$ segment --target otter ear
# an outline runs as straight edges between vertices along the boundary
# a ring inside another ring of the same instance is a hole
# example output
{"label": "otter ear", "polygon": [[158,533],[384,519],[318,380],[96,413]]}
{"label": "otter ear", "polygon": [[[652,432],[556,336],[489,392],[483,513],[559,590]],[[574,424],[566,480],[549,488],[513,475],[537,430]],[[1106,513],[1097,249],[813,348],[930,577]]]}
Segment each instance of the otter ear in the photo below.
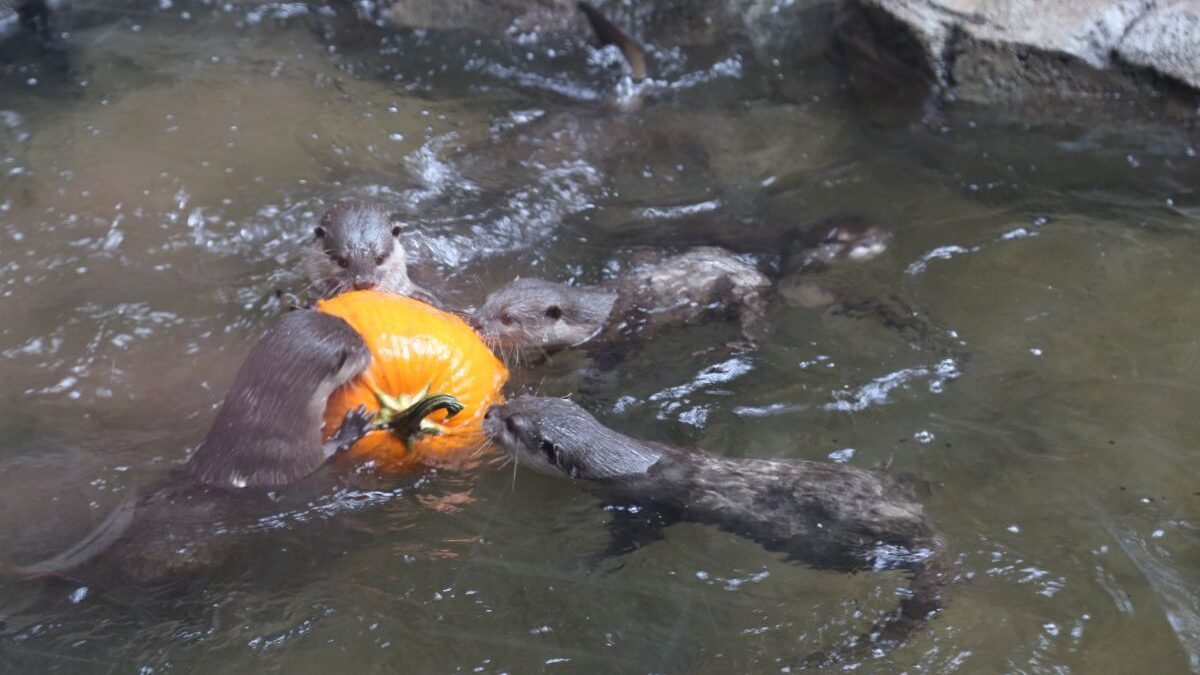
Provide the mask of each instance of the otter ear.
{"label": "otter ear", "polygon": [[546,317],[556,320],[562,318],[562,309],[557,305],[552,305],[546,309],[545,314]]}
{"label": "otter ear", "polygon": [[403,230],[403,214],[399,213],[392,213],[388,215],[388,220],[392,225],[391,234],[395,237],[399,237]]}
{"label": "otter ear", "polygon": [[326,231],[324,227],[319,225],[314,228],[314,235],[319,239],[323,239],[326,235]]}
{"label": "otter ear", "polygon": [[508,431],[519,439],[524,440],[530,436],[531,426],[527,419],[522,415],[518,413],[509,416],[505,421],[505,425]]}

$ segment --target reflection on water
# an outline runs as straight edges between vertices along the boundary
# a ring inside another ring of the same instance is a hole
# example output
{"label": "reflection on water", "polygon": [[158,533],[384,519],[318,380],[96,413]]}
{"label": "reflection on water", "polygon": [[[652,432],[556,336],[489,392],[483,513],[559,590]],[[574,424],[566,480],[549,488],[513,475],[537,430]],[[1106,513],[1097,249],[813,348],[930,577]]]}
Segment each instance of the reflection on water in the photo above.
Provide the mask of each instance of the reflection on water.
{"label": "reflection on water", "polygon": [[[961,566],[944,611],[906,645],[866,665],[867,671],[1200,672],[1200,607],[1196,579],[1200,488],[1194,480],[1200,399],[1200,239],[1200,139],[1141,120],[1122,130],[1073,124],[1031,129],[997,114],[960,107],[929,117],[862,94],[827,61],[730,39],[705,47],[649,44],[654,71],[638,111],[621,110],[613,55],[565,37],[359,28],[330,11],[290,3],[243,6],[176,1],[95,9],[78,25],[67,69],[6,51],[0,77],[0,426],[5,432],[5,550],[34,557],[72,538],[132,484],[150,484],[197,445],[248,346],[282,310],[276,291],[303,294],[302,249],[316,217],[331,200],[368,197],[403,215],[412,255],[470,303],[519,273],[590,284],[619,275],[639,248],[721,242],[786,275],[788,245],[797,229],[831,216],[860,216],[894,235],[882,257],[821,272],[820,282],[916,309],[939,347],[866,314],[778,306],[769,339],[755,352],[733,356],[720,348],[738,329],[721,323],[665,332],[599,382],[580,382],[581,355],[556,359],[525,378],[546,394],[578,394],[606,423],[639,436],[741,456],[829,459],[914,473],[936,485],[927,505]],[[736,537],[691,524],[590,576],[572,570],[605,543],[604,512],[575,486],[487,461],[473,471],[386,477],[344,467],[323,492],[230,531],[246,540],[236,561],[164,589],[88,588],[68,582],[0,582],[0,668],[10,671],[314,670],[776,672],[816,649],[853,638],[895,605],[903,574],[840,575],[797,568]]]}

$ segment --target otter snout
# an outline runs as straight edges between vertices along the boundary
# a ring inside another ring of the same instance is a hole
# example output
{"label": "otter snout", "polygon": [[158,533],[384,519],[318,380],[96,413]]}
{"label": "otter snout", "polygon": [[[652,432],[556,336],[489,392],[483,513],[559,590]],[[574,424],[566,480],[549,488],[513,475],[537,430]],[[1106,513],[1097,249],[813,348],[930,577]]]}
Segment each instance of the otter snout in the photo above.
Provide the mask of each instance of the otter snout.
{"label": "otter snout", "polygon": [[376,269],[374,265],[367,261],[355,260],[352,263],[349,273],[351,284],[355,290],[368,290],[377,287],[377,278]]}
{"label": "otter snout", "polygon": [[500,437],[504,429],[503,414],[503,404],[497,404],[489,407],[485,413],[482,426],[485,433],[492,441],[501,441]]}
{"label": "otter snout", "polygon": [[504,404],[492,405],[485,413],[482,427],[489,439],[498,444],[507,452],[514,455],[528,453],[531,444],[536,445],[538,436],[538,423],[528,416],[522,404],[527,397],[521,397]]}

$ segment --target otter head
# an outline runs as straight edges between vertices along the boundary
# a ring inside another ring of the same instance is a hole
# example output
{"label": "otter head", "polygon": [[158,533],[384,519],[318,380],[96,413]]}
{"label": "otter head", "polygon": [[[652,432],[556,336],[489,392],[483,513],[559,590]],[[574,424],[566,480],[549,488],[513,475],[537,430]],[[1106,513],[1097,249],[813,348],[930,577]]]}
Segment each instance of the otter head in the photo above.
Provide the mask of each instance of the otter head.
{"label": "otter head", "polygon": [[660,458],[659,454],[637,441],[605,427],[578,405],[566,399],[522,396],[500,405],[492,406],[485,415],[483,427],[487,437],[506,451],[520,465],[543,473],[587,480],[598,480],[646,473]]}
{"label": "otter head", "polygon": [[338,320],[340,325],[332,325],[327,329],[331,348],[327,356],[328,361],[326,364],[332,374],[322,388],[329,388],[329,394],[319,391],[314,397],[323,407],[333,391],[357,377],[367,370],[373,359],[372,353],[357,331],[346,322],[338,317],[330,317]]}
{"label": "otter head", "polygon": [[376,205],[365,203],[348,203],[334,206],[323,215],[319,224],[314,229],[313,250],[309,257],[308,269],[311,280],[321,286],[326,297],[350,290],[378,289],[385,292],[408,293],[409,284],[405,251],[399,240],[402,230],[388,212]]}
{"label": "otter head", "polygon": [[476,312],[473,321],[485,339],[500,349],[540,348],[547,351],[564,348],[585,342],[599,332],[606,322],[616,300],[616,294],[602,290],[572,287],[538,279],[524,278],[518,279],[490,295]]}
{"label": "otter head", "polygon": [[[297,310],[284,315],[276,326],[267,333],[251,351],[243,367],[246,375],[245,389],[261,393],[269,382],[281,392],[298,392],[310,389],[312,393],[310,407],[323,411],[327,400],[334,390],[363,373],[372,364],[372,354],[359,333],[348,323],[339,317],[312,310]],[[241,370],[233,389],[241,387],[243,374]]]}

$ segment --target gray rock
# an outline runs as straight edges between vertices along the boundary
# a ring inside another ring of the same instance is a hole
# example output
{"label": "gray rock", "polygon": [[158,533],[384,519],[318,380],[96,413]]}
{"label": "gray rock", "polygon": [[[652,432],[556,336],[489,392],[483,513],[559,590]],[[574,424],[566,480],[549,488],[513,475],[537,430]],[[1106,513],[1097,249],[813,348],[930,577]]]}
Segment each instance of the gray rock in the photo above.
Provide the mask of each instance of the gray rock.
{"label": "gray rock", "polygon": [[579,16],[573,0],[409,0],[400,0],[387,6],[385,15],[393,24],[406,27],[440,29],[461,29],[495,35],[503,34],[507,29],[530,30],[535,28],[551,31],[582,29],[585,25]]}
{"label": "gray rock", "polygon": [[852,54],[888,65],[902,65],[927,75],[933,82],[958,98],[984,102],[1023,100],[1044,95],[1111,95],[1146,90],[1146,82],[1132,69],[1120,67],[1128,64],[1200,89],[1200,0],[839,0],[839,37]]}
{"label": "gray rock", "polygon": [[1195,89],[1200,89],[1200,0],[1165,0],[1135,21],[1127,30],[1116,51],[1118,58],[1128,63],[1148,68],[1177,80]]}

